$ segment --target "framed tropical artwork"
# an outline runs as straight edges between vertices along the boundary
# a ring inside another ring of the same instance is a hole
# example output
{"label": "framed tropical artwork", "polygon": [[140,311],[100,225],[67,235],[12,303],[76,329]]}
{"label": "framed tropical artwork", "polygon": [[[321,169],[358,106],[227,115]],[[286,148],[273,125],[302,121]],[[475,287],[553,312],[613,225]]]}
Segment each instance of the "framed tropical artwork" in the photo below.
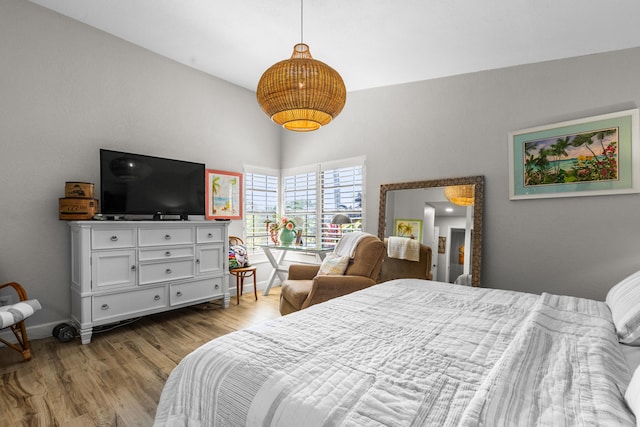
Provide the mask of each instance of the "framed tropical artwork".
{"label": "framed tropical artwork", "polygon": [[511,200],[541,198],[603,195],[640,192],[640,148],[639,109],[629,110],[517,131],[509,133],[510,192],[509,196]]}
{"label": "framed tropical artwork", "polygon": [[394,219],[394,235],[400,237],[407,237],[411,239],[414,239],[420,242],[422,241],[422,220],[414,219]]}
{"label": "framed tropical artwork", "polygon": [[206,187],[206,219],[242,219],[242,174],[238,173],[207,169],[205,173]]}

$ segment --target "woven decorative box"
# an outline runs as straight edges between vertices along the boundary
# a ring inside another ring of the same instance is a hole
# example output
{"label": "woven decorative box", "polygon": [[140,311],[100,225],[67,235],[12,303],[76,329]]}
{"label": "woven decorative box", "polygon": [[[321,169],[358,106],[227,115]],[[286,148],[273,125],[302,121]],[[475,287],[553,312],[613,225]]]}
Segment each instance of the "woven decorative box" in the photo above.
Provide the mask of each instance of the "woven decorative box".
{"label": "woven decorative box", "polygon": [[88,220],[93,218],[99,211],[98,200],[94,199],[72,198],[59,198],[59,220]]}
{"label": "woven decorative box", "polygon": [[85,182],[65,182],[65,198],[75,198],[94,199],[94,184]]}

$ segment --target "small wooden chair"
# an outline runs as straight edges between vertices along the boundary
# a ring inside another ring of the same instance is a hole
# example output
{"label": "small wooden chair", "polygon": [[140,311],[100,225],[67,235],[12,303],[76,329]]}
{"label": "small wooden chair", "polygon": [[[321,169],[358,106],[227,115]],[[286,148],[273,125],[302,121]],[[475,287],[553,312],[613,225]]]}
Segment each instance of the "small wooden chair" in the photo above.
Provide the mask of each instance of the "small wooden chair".
{"label": "small wooden chair", "polygon": [[[252,266],[245,267],[232,269],[228,272],[236,277],[236,282],[237,304],[241,303],[240,302],[240,297],[243,293],[244,281],[245,277],[249,277],[253,276],[254,293],[256,301],[258,299],[257,294],[257,287],[256,274],[257,268]],[[229,245],[245,245],[242,239],[235,236],[229,236]]]}
{"label": "small wooden chair", "polygon": [[12,287],[17,292],[20,302],[0,307],[0,329],[10,328],[16,337],[18,342],[17,344],[11,343],[0,337],[0,341],[8,347],[21,353],[24,361],[28,361],[32,358],[31,353],[30,344],[28,339],[24,320],[42,308],[37,299],[29,300],[23,287],[15,282],[11,282],[0,285],[0,289],[7,287]]}

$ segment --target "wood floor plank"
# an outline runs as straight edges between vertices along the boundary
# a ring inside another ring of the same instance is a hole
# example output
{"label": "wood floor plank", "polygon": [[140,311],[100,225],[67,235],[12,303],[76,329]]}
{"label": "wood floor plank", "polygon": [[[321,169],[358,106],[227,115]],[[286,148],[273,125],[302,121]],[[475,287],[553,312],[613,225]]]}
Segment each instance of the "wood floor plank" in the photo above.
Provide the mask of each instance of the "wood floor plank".
{"label": "wood floor plank", "polygon": [[232,296],[229,308],[223,309],[219,303],[215,302],[145,317],[133,323],[115,329],[94,334],[90,344],[82,345],[79,338],[71,342],[63,343],[54,338],[32,341],[33,360],[25,363],[19,353],[7,348],[0,348],[0,425],[8,427],[20,426],[145,427],[152,423],[163,386],[170,373],[185,356],[201,345],[219,336],[278,317],[279,288],[273,288],[267,297],[260,295],[256,302],[252,293],[242,296],[240,306]]}

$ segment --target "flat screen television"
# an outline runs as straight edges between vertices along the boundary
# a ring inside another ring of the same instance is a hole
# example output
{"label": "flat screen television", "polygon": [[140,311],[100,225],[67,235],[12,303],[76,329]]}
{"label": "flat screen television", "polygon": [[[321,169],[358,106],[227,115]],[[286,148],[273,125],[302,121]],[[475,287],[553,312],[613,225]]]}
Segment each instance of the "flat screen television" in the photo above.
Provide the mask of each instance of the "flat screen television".
{"label": "flat screen television", "polygon": [[154,215],[154,219],[162,219],[166,215],[179,215],[181,219],[187,219],[189,215],[204,215],[205,207],[205,164],[137,154],[100,149],[100,176],[101,214],[106,215]]}

